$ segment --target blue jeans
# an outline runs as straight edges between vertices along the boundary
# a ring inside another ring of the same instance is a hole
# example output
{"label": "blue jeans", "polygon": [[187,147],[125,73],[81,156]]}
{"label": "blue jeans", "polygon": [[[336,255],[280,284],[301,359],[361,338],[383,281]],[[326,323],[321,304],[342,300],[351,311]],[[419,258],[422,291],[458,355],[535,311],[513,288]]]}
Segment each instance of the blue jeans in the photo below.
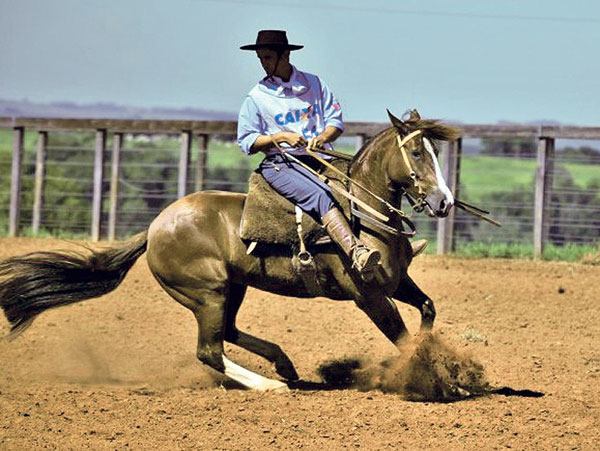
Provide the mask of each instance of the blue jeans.
{"label": "blue jeans", "polygon": [[[322,181],[299,164],[286,158],[280,153],[266,157],[261,163],[258,170],[273,189],[296,205],[320,223],[322,217],[336,205],[331,189]],[[311,167],[318,167],[319,163],[310,156],[301,156],[297,158]]]}

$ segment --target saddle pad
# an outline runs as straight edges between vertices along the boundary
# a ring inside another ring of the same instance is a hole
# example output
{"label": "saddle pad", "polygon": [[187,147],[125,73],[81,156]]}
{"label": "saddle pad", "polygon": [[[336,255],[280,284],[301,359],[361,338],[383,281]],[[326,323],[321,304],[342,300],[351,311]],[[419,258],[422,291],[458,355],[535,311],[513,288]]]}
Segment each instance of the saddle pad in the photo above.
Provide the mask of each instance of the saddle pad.
{"label": "saddle pad", "polygon": [[[295,245],[299,244],[294,204],[273,190],[263,177],[257,172],[253,172],[250,177],[248,194],[245,201],[240,226],[240,237],[244,240],[275,244]],[[327,235],[325,229],[306,213],[302,215],[302,233],[304,242],[308,245]],[[333,191],[334,196],[349,218],[350,202],[344,197]],[[331,179],[331,183],[344,187],[343,182],[331,170],[324,173]],[[334,164],[340,170],[346,174],[348,162],[336,159]]]}

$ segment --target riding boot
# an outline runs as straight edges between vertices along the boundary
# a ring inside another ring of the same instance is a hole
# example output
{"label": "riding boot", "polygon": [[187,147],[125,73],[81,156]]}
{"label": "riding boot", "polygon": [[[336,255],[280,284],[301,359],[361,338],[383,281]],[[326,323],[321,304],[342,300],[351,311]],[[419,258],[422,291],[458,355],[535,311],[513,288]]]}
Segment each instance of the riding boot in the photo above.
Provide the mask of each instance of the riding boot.
{"label": "riding boot", "polygon": [[379,262],[381,255],[378,250],[368,248],[355,237],[343,213],[337,208],[333,208],[322,217],[322,222],[328,233],[331,238],[351,260],[355,269],[363,276],[370,274]]}

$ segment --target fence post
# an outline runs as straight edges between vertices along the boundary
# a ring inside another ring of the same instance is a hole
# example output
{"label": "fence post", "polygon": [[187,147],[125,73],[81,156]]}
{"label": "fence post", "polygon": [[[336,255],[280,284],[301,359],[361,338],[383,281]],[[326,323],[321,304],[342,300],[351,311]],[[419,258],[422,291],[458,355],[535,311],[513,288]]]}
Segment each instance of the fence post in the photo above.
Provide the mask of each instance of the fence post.
{"label": "fence post", "polygon": [[553,179],[555,144],[555,138],[540,137],[538,142],[537,159],[537,165],[535,183],[534,227],[534,255],[536,259],[542,256],[546,242],[548,238],[549,224],[549,208]]}
{"label": "fence post", "polygon": [[9,215],[9,228],[8,233],[10,237],[16,237],[19,232],[19,226],[21,199],[20,197],[21,193],[22,179],[21,174],[24,144],[24,127],[15,127],[13,130],[13,149],[11,173],[11,195]]}
{"label": "fence post", "polygon": [[355,150],[356,152],[360,150],[363,146],[366,140],[366,135],[364,134],[357,134],[355,140]]}
{"label": "fence post", "polygon": [[100,241],[102,208],[102,188],[103,180],[104,158],[106,139],[106,129],[97,129],[96,134],[94,160],[93,185],[92,213],[91,236],[92,241]]}
{"label": "fence post", "polygon": [[37,235],[40,229],[42,218],[42,214],[44,202],[44,191],[46,167],[46,154],[48,139],[48,132],[44,131],[39,131],[38,136],[38,143],[36,155],[36,165],[35,176],[34,197],[32,219],[32,228],[33,234]]}
{"label": "fence post", "polygon": [[[458,138],[457,140],[450,142],[443,146],[441,154],[443,175],[448,187],[455,197],[459,196],[460,169],[462,149],[462,139]],[[454,239],[455,214],[456,208],[452,208],[446,218],[438,219],[437,240],[437,254],[442,255],[454,250],[455,246]]]}
{"label": "fence post", "polygon": [[120,154],[123,141],[123,133],[114,133],[113,138],[113,143],[111,157],[111,175],[110,186],[108,232],[108,241],[114,241],[116,236],[116,227],[118,203],[119,177],[120,177]]}
{"label": "fence post", "polygon": [[208,153],[209,135],[205,134],[200,134],[197,136],[198,142],[198,154],[196,166],[195,177],[195,192],[200,191],[204,189],[207,171],[207,166],[206,168]]}
{"label": "fence post", "polygon": [[183,131],[181,134],[181,142],[179,163],[178,176],[178,186],[177,197],[180,198],[186,195],[189,169],[189,161],[191,145],[191,131]]}

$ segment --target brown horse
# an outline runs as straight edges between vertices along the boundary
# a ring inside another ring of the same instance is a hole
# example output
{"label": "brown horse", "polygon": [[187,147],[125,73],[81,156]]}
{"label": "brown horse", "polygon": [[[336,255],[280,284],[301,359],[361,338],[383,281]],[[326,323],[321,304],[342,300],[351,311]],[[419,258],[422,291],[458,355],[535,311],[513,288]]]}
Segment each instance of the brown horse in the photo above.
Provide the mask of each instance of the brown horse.
{"label": "brown horse", "polygon": [[[287,380],[296,380],[298,376],[292,362],[279,346],[243,332],[236,327],[236,317],[248,286],[283,295],[311,297],[302,280],[292,269],[290,249],[273,246],[258,254],[248,254],[246,244],[240,239],[238,229],[246,194],[205,191],[189,195],[168,206],[151,224],[148,230],[119,245],[103,250],[89,249],[89,253],[67,252],[44,252],[15,257],[0,263],[0,304],[12,326],[12,334],[22,332],[43,310],[103,295],[117,287],[139,256],[147,250],[147,261],[152,274],[169,295],[193,312],[198,322],[197,356],[200,361],[247,387],[260,390],[286,390],[285,382],[265,378],[234,363],[225,357],[223,341],[233,343],[274,363],[278,374]],[[390,114],[392,125],[365,145],[350,163],[349,176],[380,198],[375,198],[364,190],[351,186],[352,194],[390,218],[389,225],[402,229],[402,219],[399,210],[402,195],[407,195],[433,215],[444,217],[453,204],[453,198],[444,181],[437,161],[434,140],[451,140],[457,137],[456,130],[431,120],[422,120],[414,110],[409,120],[402,121]],[[314,257],[325,281],[321,295],[337,300],[353,300],[394,344],[409,335],[391,297],[420,309],[423,329],[432,327],[435,315],[433,303],[415,284],[406,273],[413,254],[405,236],[362,224],[357,231],[362,241],[382,254],[380,273],[376,282],[365,282],[355,272],[351,265],[333,246],[327,246]]]}

